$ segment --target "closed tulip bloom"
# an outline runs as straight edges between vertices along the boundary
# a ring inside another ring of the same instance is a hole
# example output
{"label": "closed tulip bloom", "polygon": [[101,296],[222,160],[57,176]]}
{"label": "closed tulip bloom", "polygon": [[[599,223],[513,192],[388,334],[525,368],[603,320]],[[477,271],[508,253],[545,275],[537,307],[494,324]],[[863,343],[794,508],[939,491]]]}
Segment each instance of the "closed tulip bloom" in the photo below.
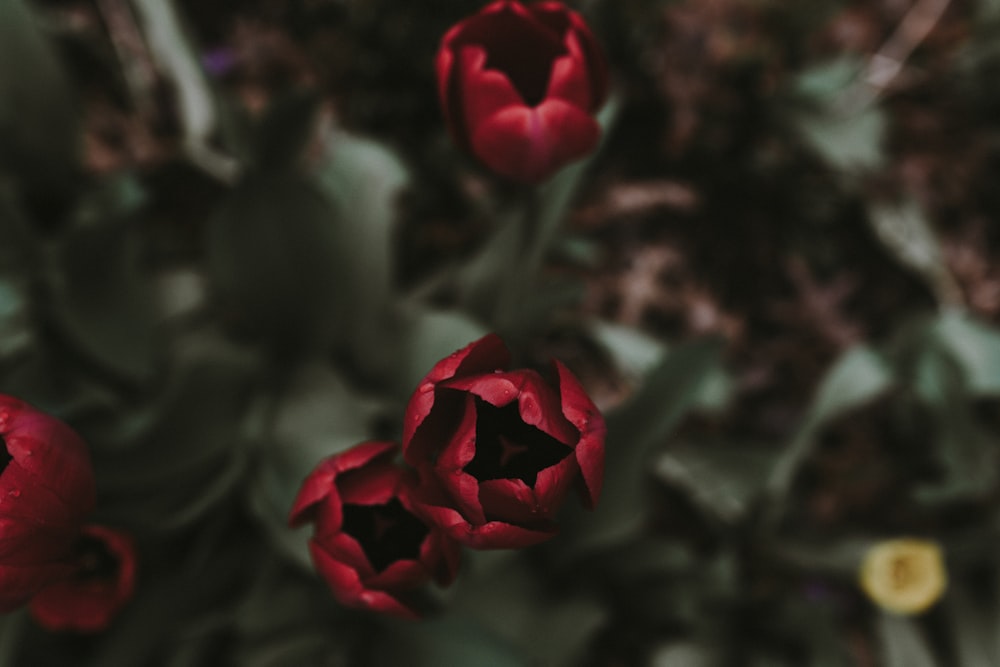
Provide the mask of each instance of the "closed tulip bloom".
{"label": "closed tulip bloom", "polygon": [[0,613],[10,611],[22,605],[43,587],[72,573],[72,550],[85,517],[95,506],[95,479],[86,446],[80,437],[64,423],[15,398],[0,394]]}
{"label": "closed tulip bloom", "polygon": [[133,542],[127,533],[102,526],[92,525],[83,528],[74,548],[73,570],[71,575],[46,587],[32,598],[28,609],[38,624],[52,631],[98,632],[105,629],[118,612],[132,598],[136,571],[136,557]]}
{"label": "closed tulip bloom", "polygon": [[411,591],[432,579],[443,585],[451,583],[457,570],[459,555],[458,545],[417,513],[413,497],[415,482],[412,472],[392,463],[399,445],[389,442],[366,442],[322,461],[304,482],[291,511],[290,523],[293,527],[311,522],[315,529],[308,546],[314,564],[338,601],[345,605],[405,617],[416,617],[410,598]]}
{"label": "closed tulip bloom", "polygon": [[608,71],[601,49],[580,15],[558,2],[541,2],[527,6],[511,0],[499,0],[452,27],[443,37],[436,63],[440,99],[452,133],[458,143],[495,172],[514,181],[531,184],[544,181],[562,167],[587,155],[596,147],[601,130],[594,117],[608,96]]}
{"label": "closed tulip bloom", "polygon": [[532,369],[507,369],[510,354],[498,336],[490,334],[437,363],[421,383],[409,402],[405,415],[403,444],[405,460],[420,471],[422,482],[420,499],[425,513],[455,539],[472,548],[518,548],[546,540],[556,533],[555,515],[571,489],[576,488],[585,506],[592,508],[597,502],[603,481],[605,424],[602,416],[574,376],[557,360],[549,379]]}

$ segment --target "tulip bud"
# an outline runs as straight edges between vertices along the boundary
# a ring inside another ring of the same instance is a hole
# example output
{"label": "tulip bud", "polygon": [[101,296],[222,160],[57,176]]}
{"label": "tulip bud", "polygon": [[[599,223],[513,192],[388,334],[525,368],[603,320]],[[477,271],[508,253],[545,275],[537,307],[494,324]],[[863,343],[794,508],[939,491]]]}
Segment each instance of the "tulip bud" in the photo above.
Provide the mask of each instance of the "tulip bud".
{"label": "tulip bud", "polygon": [[528,184],[544,181],[562,167],[587,155],[597,146],[601,129],[593,116],[607,98],[608,83],[607,66],[597,42],[580,15],[558,2],[542,2],[527,6],[511,0],[499,0],[452,27],[443,37],[436,63],[440,99],[453,136],[457,142],[495,172],[512,180]]}

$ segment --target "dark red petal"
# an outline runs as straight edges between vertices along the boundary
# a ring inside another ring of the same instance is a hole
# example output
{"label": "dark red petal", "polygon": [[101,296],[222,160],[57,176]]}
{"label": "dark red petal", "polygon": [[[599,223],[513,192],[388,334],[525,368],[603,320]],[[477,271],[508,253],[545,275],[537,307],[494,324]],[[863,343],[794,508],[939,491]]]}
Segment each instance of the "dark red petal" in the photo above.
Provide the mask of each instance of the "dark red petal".
{"label": "dark red petal", "polygon": [[421,562],[411,559],[401,559],[392,563],[381,572],[375,574],[371,577],[366,577],[364,582],[366,586],[383,590],[396,590],[400,591],[412,588],[426,582],[429,578],[429,573]]}
{"label": "dark red petal", "polygon": [[323,460],[317,466],[306,478],[294,502],[289,518],[289,523],[293,528],[312,519],[315,506],[328,498],[339,507],[340,499],[331,496],[336,478],[347,471],[359,468],[379,457],[392,457],[397,447],[396,443],[388,442],[372,441],[359,444],[343,452]]}
{"label": "dark red petal", "polygon": [[14,518],[9,516],[0,516],[0,562],[7,565],[22,566],[36,564],[40,562],[60,560],[63,555],[71,553],[71,548],[77,537],[77,530],[63,526],[39,524],[33,521]]}
{"label": "dark red petal", "polygon": [[65,526],[67,530],[75,531],[90,508],[84,507],[75,507],[67,504],[47,486],[40,484],[36,475],[32,474],[19,465],[16,460],[9,463],[0,478],[0,515],[15,517],[40,523]]}
{"label": "dark red petal", "polygon": [[460,544],[475,549],[521,548],[537,544],[551,538],[556,532],[554,526],[546,526],[540,529],[528,529],[497,521],[490,522],[480,525],[472,525],[455,510],[449,507],[437,506],[425,506],[424,511],[431,520]]}
{"label": "dark red petal", "polygon": [[453,581],[459,569],[461,554],[460,545],[452,539],[445,533],[432,524],[430,532],[421,545],[420,552],[420,558],[436,582],[442,586],[447,586]]}
{"label": "dark red petal", "polygon": [[358,469],[346,472],[335,481],[336,486],[340,494],[340,502],[358,505],[378,505],[387,503],[394,498],[402,479],[406,474],[405,470],[387,461],[374,463]]}
{"label": "dark red petal", "polygon": [[455,378],[441,384],[442,387],[464,391],[476,396],[496,407],[502,407],[516,400],[520,417],[525,423],[535,427],[566,445],[572,446],[578,438],[578,433],[574,426],[566,420],[562,413],[559,397],[550,385],[534,370],[523,369],[505,372]]}
{"label": "dark red petal", "polygon": [[376,574],[375,568],[371,565],[363,546],[352,536],[343,532],[336,532],[325,535],[316,535],[312,538],[312,542],[319,546],[332,558],[352,568],[363,582]]}
{"label": "dark red petal", "polygon": [[556,59],[552,67],[552,71],[546,93],[546,99],[561,99],[578,108],[589,111],[592,106],[592,97],[591,82],[580,46],[575,35],[571,33],[567,38],[567,47],[569,53]]}
{"label": "dark red petal", "polygon": [[310,552],[317,569],[330,588],[334,596],[340,603],[350,607],[363,608],[408,618],[416,618],[416,614],[387,592],[371,590],[364,587],[356,570],[336,560],[315,544],[310,542]]}
{"label": "dark red petal", "polygon": [[135,549],[131,538],[125,533],[104,526],[85,526],[82,533],[91,538],[100,540],[109,554],[115,558],[117,565],[115,573],[107,579],[96,579],[70,577],[52,584],[33,597],[30,603],[31,614],[40,625],[52,631],[71,630],[82,632],[96,632],[104,629],[133,595],[136,565]]}
{"label": "dark red petal", "polygon": [[538,505],[550,514],[554,514],[562,504],[569,490],[578,478],[580,471],[576,457],[568,456],[558,463],[539,472],[534,487]]}
{"label": "dark red petal", "polygon": [[492,519],[515,524],[531,524],[547,517],[541,515],[534,491],[523,481],[519,479],[494,479],[480,482],[480,501],[483,508]]}
{"label": "dark red petal", "polygon": [[588,396],[580,383],[564,365],[557,361],[554,363],[558,376],[563,415],[580,431],[580,439],[573,452],[580,468],[585,487],[583,501],[588,508],[593,508],[599,499],[604,475],[604,453],[606,429],[604,418]]}
{"label": "dark red petal", "polygon": [[473,151],[478,158],[499,174],[513,180],[529,184],[544,181],[562,167],[585,156],[596,147],[601,131],[595,120],[585,112],[560,99],[548,99],[536,108],[510,107],[485,120],[473,129],[471,140]]}
{"label": "dark red petal", "polygon": [[476,452],[476,415],[474,399],[471,395],[466,395],[462,420],[441,453],[435,466],[435,474],[450,497],[469,520],[475,523],[485,522],[485,517],[479,502],[479,481],[474,477],[464,472],[464,468],[473,460]]}
{"label": "dark red petal", "polygon": [[576,12],[568,9],[559,2],[540,2],[531,6],[531,11],[538,20],[548,25],[553,30],[565,35],[564,42],[568,51],[575,51],[569,42],[572,38],[579,46],[584,71],[588,73],[591,98],[589,110],[593,112],[600,108],[608,94],[609,78],[606,58],[597,40],[583,18]]}
{"label": "dark red petal", "polygon": [[67,562],[49,562],[18,566],[4,564],[0,565],[0,605],[1,613],[5,613],[23,605],[34,595],[46,586],[69,576],[73,570],[72,566]]}
{"label": "dark red petal", "polygon": [[506,107],[515,106],[524,106],[524,101],[505,74],[495,69],[485,69],[488,54],[480,45],[463,46],[458,53],[458,75],[461,79],[463,92],[462,101],[465,122],[470,132],[474,132],[478,124]]}
{"label": "dark red petal", "polygon": [[0,405],[0,435],[4,438],[8,452],[18,464],[35,478],[37,484],[45,486],[76,512],[83,514],[89,513],[94,507],[96,498],[96,486],[88,451],[84,442],[72,429],[58,419],[18,402],[7,401]]}
{"label": "dark red petal", "polygon": [[441,382],[459,375],[474,373],[480,373],[506,368],[510,359],[509,352],[500,337],[495,334],[489,334],[438,362],[423,379],[409,401],[404,417],[402,446],[406,460],[416,467],[425,459],[428,452],[412,452],[410,448],[416,431],[429,415],[435,403],[435,388]]}

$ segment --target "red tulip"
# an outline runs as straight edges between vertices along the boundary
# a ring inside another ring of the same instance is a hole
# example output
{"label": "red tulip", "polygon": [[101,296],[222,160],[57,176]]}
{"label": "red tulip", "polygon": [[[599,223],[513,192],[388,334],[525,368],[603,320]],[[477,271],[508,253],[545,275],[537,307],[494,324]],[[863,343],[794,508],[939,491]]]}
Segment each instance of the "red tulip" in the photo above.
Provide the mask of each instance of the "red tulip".
{"label": "red tulip", "polygon": [[444,112],[456,141],[498,174],[522,183],[540,183],[562,167],[590,153],[598,143],[601,129],[593,116],[607,97],[608,79],[606,63],[597,42],[580,15],[558,2],[541,2],[527,6],[511,0],[499,0],[452,27],[443,38],[436,60],[439,93]]}
{"label": "red tulip", "polygon": [[406,599],[407,592],[433,578],[443,586],[453,581],[458,565],[458,546],[441,531],[425,522],[416,511],[413,495],[415,480],[411,472],[391,462],[399,446],[388,442],[366,442],[322,461],[303,483],[290,515],[292,527],[311,521],[315,526],[309,545],[314,564],[341,604],[407,617],[417,616]]}
{"label": "red tulip", "polygon": [[80,437],[64,423],[15,398],[0,394],[0,614],[19,607],[44,586],[71,573],[70,555],[84,518],[93,508],[95,503],[95,479],[86,446]]}
{"label": "red tulip", "polygon": [[428,374],[410,400],[404,420],[403,455],[422,475],[421,500],[425,514],[462,544],[475,548],[517,548],[540,542],[555,534],[554,516],[571,487],[576,486],[586,506],[592,508],[597,502],[603,478],[605,424],[602,416],[573,375],[559,361],[554,362],[553,381],[549,382],[534,370],[506,370],[510,355],[500,338],[491,334],[440,361]]}
{"label": "red tulip", "polygon": [[135,550],[131,539],[127,534],[107,527],[92,525],[83,528],[75,548],[75,568],[71,576],[48,586],[32,598],[29,607],[30,613],[41,626],[53,631],[69,630],[81,632],[96,632],[104,629],[131,597],[134,587],[136,564]]}

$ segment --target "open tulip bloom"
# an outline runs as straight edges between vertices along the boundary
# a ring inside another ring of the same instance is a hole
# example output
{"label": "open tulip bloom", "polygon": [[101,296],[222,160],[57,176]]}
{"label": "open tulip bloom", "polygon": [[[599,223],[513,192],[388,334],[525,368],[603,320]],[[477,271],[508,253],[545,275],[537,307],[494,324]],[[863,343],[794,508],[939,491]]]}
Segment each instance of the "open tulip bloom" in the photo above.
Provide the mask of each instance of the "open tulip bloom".
{"label": "open tulip bloom", "polygon": [[72,548],[76,541],[84,518],[95,506],[95,480],[86,446],[79,436],[64,423],[15,398],[0,394],[0,613],[10,611],[24,604],[33,595],[51,582],[68,577],[73,571]]}
{"label": "open tulip bloom", "polygon": [[473,548],[519,548],[543,541],[555,535],[554,516],[572,487],[576,487],[586,507],[596,505],[603,479],[605,423],[602,416],[573,375],[559,361],[554,362],[554,380],[549,382],[533,369],[506,370],[510,355],[499,337],[490,334],[437,363],[421,383],[409,402],[404,419],[404,457],[421,472],[421,500],[425,514],[458,541]]}
{"label": "open tulip bloom", "polygon": [[436,62],[440,99],[455,141],[497,173],[512,180],[528,184],[544,181],[560,168],[589,154],[598,144],[601,129],[593,116],[607,98],[608,79],[606,62],[593,35],[580,16],[557,1],[528,5],[508,0],[495,2],[451,28],[442,39]]}
{"label": "open tulip bloom", "polygon": [[458,570],[459,546],[433,525],[428,525],[416,511],[413,495],[415,484],[412,472],[392,463],[399,445],[389,442],[367,442],[324,460],[306,479],[295,501],[290,517],[292,527],[312,521],[315,530],[309,546],[313,562],[335,596],[342,604],[405,617],[417,616],[406,599],[409,591],[433,578],[442,586],[450,583]]}

